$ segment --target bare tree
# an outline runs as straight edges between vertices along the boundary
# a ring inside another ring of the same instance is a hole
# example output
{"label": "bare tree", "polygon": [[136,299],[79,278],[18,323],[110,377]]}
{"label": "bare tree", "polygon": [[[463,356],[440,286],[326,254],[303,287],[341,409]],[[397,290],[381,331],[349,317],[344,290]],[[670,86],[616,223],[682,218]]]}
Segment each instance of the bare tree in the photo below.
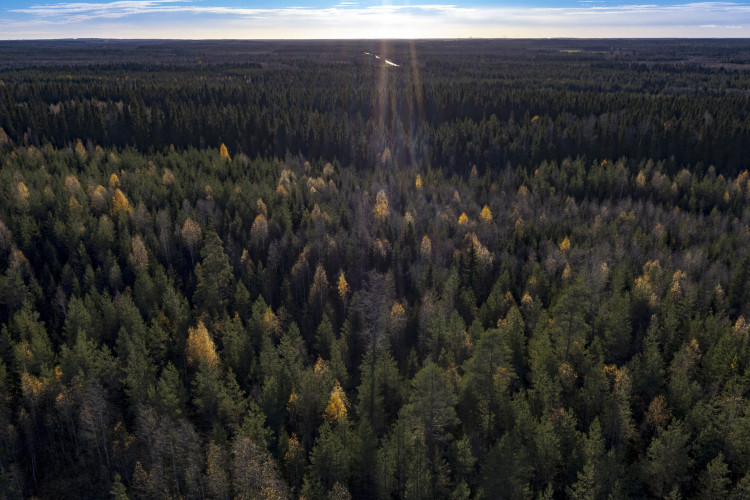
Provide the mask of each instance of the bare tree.
{"label": "bare tree", "polygon": [[373,421],[375,401],[375,371],[377,359],[377,354],[388,346],[389,340],[390,311],[394,301],[395,293],[395,285],[392,273],[383,274],[372,271],[367,276],[365,286],[355,296],[355,308],[363,318],[365,326],[362,332],[367,343],[370,363],[370,383],[369,420]]}
{"label": "bare tree", "polygon": [[241,499],[284,499],[290,497],[288,488],[280,476],[273,460],[268,454],[249,438],[245,436],[238,436],[235,440],[232,447],[232,472],[235,497]]}
{"label": "bare tree", "polygon": [[196,222],[189,218],[185,220],[185,221],[182,227],[181,234],[184,243],[185,243],[189,250],[191,258],[191,262],[194,267],[195,264],[195,252],[196,248],[200,243],[202,239],[202,232],[200,227]]}
{"label": "bare tree", "polygon": [[110,421],[109,404],[107,400],[105,390],[97,380],[91,380],[85,387],[82,395],[81,408],[79,416],[81,433],[82,438],[94,447],[100,462],[105,463],[107,468],[110,469],[110,453],[108,445],[109,439]]}
{"label": "bare tree", "polygon": [[171,262],[171,257],[170,252],[171,242],[172,222],[168,213],[165,209],[161,209],[157,214],[156,219],[159,240],[162,246],[162,249],[169,265]]}

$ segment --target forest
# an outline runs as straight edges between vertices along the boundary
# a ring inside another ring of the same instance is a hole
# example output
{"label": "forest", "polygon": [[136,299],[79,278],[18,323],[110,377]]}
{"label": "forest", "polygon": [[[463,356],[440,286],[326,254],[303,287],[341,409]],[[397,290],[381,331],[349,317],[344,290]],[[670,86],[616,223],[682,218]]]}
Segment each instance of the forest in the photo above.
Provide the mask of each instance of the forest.
{"label": "forest", "polygon": [[719,498],[750,499],[750,140],[750,41],[744,40],[566,40],[278,41],[108,41],[0,42],[0,498],[493,499]]}

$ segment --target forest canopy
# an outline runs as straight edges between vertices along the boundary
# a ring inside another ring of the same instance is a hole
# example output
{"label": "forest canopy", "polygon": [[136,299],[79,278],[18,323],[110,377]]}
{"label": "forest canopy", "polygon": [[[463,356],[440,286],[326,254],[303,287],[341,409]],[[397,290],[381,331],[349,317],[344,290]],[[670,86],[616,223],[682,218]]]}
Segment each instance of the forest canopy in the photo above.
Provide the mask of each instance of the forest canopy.
{"label": "forest canopy", "polygon": [[746,146],[750,141],[750,41],[466,41],[445,42],[0,42],[0,497],[173,498],[568,498],[647,497],[746,498],[750,493],[750,191]]}

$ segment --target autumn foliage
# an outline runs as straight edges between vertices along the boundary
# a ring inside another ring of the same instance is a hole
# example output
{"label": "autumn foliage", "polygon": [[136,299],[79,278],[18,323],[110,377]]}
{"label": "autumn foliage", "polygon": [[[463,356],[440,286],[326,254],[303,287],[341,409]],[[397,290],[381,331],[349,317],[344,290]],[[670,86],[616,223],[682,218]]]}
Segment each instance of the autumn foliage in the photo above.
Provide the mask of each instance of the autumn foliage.
{"label": "autumn foliage", "polygon": [[119,215],[121,213],[129,213],[132,211],[132,207],[129,202],[124,193],[118,188],[116,188],[112,200],[112,215],[115,216]]}
{"label": "autumn foliage", "polygon": [[186,357],[189,364],[196,366],[202,363],[206,363],[210,366],[218,366],[219,360],[216,351],[215,345],[202,319],[195,327],[191,327],[188,331],[188,335],[186,347]]}
{"label": "autumn foliage", "polygon": [[390,213],[389,202],[384,190],[381,190],[377,192],[376,201],[373,211],[376,219],[382,220],[388,217]]}
{"label": "autumn foliage", "polygon": [[336,381],[330,395],[329,400],[323,415],[329,422],[333,423],[341,420],[345,418],[347,414],[347,410],[348,402],[345,394],[338,381]]}
{"label": "autumn foliage", "polygon": [[224,160],[228,162],[231,162],[231,158],[228,152],[228,150],[225,144],[223,142],[220,147],[220,157]]}

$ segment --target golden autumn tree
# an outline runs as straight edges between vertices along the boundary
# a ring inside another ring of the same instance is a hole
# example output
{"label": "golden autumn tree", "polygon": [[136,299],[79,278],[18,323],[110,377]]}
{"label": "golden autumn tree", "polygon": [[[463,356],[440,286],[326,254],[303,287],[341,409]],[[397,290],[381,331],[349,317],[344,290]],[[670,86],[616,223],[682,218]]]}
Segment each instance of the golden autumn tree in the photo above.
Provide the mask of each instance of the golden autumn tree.
{"label": "golden autumn tree", "polygon": [[478,262],[484,266],[488,266],[491,265],[493,258],[491,253],[480,241],[474,232],[469,232],[465,235],[464,239],[468,246],[467,250],[473,248]]}
{"label": "golden autumn tree", "polygon": [[279,180],[276,191],[276,193],[283,196],[287,196],[291,186],[292,181],[296,178],[295,174],[291,171],[284,168],[281,172]]}
{"label": "golden autumn tree", "polygon": [[430,238],[426,235],[424,235],[421,242],[420,247],[420,254],[423,258],[428,259],[431,257],[432,251],[432,247]]}
{"label": "golden autumn tree", "polygon": [[379,257],[382,261],[386,260],[392,248],[391,243],[385,238],[376,238],[373,242],[373,252],[375,256]]}
{"label": "golden autumn tree", "polygon": [[672,417],[672,413],[664,394],[657,394],[652,400],[644,416],[645,423],[653,429],[662,428],[666,428]]}
{"label": "golden autumn tree", "polygon": [[165,169],[162,178],[162,184],[167,187],[171,186],[174,182],[175,178],[173,173],[170,169],[166,168]]}
{"label": "golden autumn tree", "polygon": [[82,207],[80,203],[74,196],[70,196],[68,204],[68,207],[71,213],[79,213]]}
{"label": "golden autumn tree", "polygon": [[220,156],[224,161],[231,162],[231,158],[228,152],[228,150],[225,144],[223,142],[220,147]]}
{"label": "golden autumn tree", "polygon": [[132,207],[124,194],[119,188],[115,190],[112,201],[113,205],[112,208],[112,212],[113,216],[117,216],[122,212],[129,213],[132,211]]}
{"label": "golden autumn tree", "polygon": [[267,306],[267,307],[263,314],[262,321],[263,327],[266,333],[278,338],[282,335],[281,325],[279,320],[277,316],[274,312],[271,306]]}
{"label": "golden autumn tree", "polygon": [[329,283],[326,273],[322,265],[318,262],[314,275],[313,281],[309,293],[309,303],[317,309],[321,309],[325,302],[328,293]]}
{"label": "golden autumn tree", "polygon": [[30,193],[28,188],[23,181],[20,181],[12,185],[11,194],[14,202],[19,205],[25,205],[29,198]]}
{"label": "golden autumn tree", "polygon": [[491,223],[493,219],[493,217],[488,205],[485,204],[480,214],[480,216],[481,220],[485,223]]}
{"label": "golden autumn tree", "polygon": [[562,274],[562,279],[564,280],[568,280],[571,276],[571,272],[572,272],[569,264],[566,263],[565,267]]}
{"label": "golden autumn tree", "polygon": [[194,328],[189,328],[186,349],[186,356],[189,364],[196,366],[204,362],[211,366],[217,366],[219,361],[216,351],[215,345],[203,321],[201,319]]}
{"label": "golden autumn tree", "polygon": [[642,170],[637,174],[636,179],[636,186],[640,189],[645,189],[646,185],[647,182],[645,173]]}
{"label": "golden autumn tree", "polygon": [[337,290],[340,298],[344,302],[350,293],[350,289],[347,281],[344,274],[343,269],[339,275],[337,282]]}
{"label": "golden autumn tree", "polygon": [[324,418],[330,423],[332,424],[346,418],[347,412],[348,401],[345,393],[341,387],[338,381],[336,381],[330,395],[328,404],[323,413]]}
{"label": "golden autumn tree", "polygon": [[407,318],[406,311],[403,304],[399,301],[395,301],[392,306],[389,318],[389,327],[392,332],[396,333],[400,333],[403,329],[406,324]]}
{"label": "golden autumn tree", "polygon": [[376,196],[376,201],[375,206],[373,210],[375,217],[379,220],[383,220],[388,217],[390,213],[389,202],[384,190],[381,189]]}
{"label": "golden autumn tree", "polygon": [[80,139],[76,140],[75,149],[74,147],[76,155],[79,159],[79,161],[83,163],[87,160],[87,152],[85,147]]}
{"label": "golden autumn tree", "polygon": [[268,217],[268,212],[266,204],[265,204],[261,198],[258,198],[257,202],[256,203],[256,207],[257,211],[265,217]]}
{"label": "golden autumn tree", "polygon": [[571,248],[571,244],[570,240],[568,236],[565,236],[565,237],[559,246],[560,251],[564,252],[568,252]]}
{"label": "golden autumn tree", "polygon": [[120,186],[120,181],[118,177],[115,173],[112,173],[109,178],[109,187],[111,188],[115,188]]}

